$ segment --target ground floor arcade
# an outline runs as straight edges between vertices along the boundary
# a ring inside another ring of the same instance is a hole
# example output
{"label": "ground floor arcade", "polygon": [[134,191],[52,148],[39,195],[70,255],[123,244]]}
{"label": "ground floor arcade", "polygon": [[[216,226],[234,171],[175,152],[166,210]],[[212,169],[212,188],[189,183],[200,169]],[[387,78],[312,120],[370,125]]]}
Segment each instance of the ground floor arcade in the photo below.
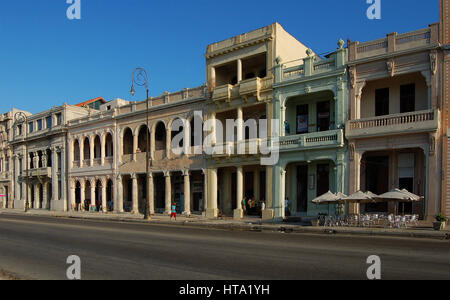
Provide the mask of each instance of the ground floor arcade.
{"label": "ground floor arcade", "polygon": [[204,210],[204,196],[205,184],[203,170],[194,170],[190,171],[183,171],[161,172],[152,171],[146,183],[146,173],[123,174],[119,175],[115,178],[108,176],[101,176],[93,179],[77,178],[72,178],[71,196],[72,210],[98,212],[121,212],[137,214],[139,213],[144,214],[148,206],[150,214],[161,213],[170,214],[172,204],[176,203],[177,207],[177,212],[189,215],[193,213],[198,214]]}

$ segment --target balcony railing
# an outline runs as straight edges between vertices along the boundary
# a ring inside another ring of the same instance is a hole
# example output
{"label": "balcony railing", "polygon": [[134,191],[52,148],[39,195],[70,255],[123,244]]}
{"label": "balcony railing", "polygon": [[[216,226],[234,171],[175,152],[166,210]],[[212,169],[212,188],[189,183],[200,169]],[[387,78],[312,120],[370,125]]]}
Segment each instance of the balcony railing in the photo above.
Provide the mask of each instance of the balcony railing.
{"label": "balcony railing", "polygon": [[278,143],[274,143],[275,148],[278,146],[280,151],[297,150],[307,149],[319,147],[340,146],[344,145],[343,130],[339,129],[340,130],[334,130],[304,134],[296,135],[292,135],[281,137]]}
{"label": "balcony railing", "polygon": [[230,102],[234,98],[244,98],[255,97],[258,101],[262,100],[260,96],[262,91],[268,90],[272,88],[273,80],[271,77],[261,78],[256,77],[256,78],[249,79],[241,81],[239,84],[233,86],[229,84],[216,87],[213,93],[213,101],[221,101]]}
{"label": "balcony railing", "polygon": [[413,132],[419,132],[434,131],[438,129],[438,125],[440,112],[437,110],[429,110],[407,113],[383,116],[379,117],[361,119],[348,121],[347,128],[347,137],[369,136],[376,136],[390,134],[395,134]]}
{"label": "balcony railing", "polygon": [[438,44],[439,28],[439,24],[433,24],[426,28],[402,34],[393,33],[384,38],[359,44],[357,41],[349,45],[351,60],[354,60],[367,58],[394,52],[402,51],[410,49],[422,47],[434,44]]}
{"label": "balcony railing", "polygon": [[[50,167],[44,167],[46,168],[29,169],[28,172],[28,176],[31,177],[39,177],[44,178],[42,177],[52,178],[52,168]],[[23,177],[26,177],[27,173],[26,169],[23,173]]]}

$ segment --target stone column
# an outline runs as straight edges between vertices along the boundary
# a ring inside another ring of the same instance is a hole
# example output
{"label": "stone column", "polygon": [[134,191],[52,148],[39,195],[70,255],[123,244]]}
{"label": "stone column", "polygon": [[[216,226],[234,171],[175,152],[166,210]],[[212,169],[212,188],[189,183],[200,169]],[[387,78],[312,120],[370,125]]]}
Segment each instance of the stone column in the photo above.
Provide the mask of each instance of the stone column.
{"label": "stone column", "polygon": [[184,175],[184,203],[185,201],[184,209],[184,213],[186,216],[190,216],[191,214],[191,205],[190,200],[191,202],[190,195],[191,191],[190,190],[190,174],[188,170],[186,170],[183,175]]}
{"label": "stone column", "polygon": [[216,218],[218,215],[218,211],[217,206],[218,208],[217,197],[217,183],[218,185],[217,174],[218,170],[216,169],[208,169],[207,171],[208,175],[208,179],[209,183],[208,188],[208,196],[207,198],[209,199],[206,211],[206,216],[209,218]]}
{"label": "stone column", "polygon": [[241,166],[237,167],[237,172],[236,174],[237,178],[236,201],[237,201],[236,206],[237,207],[235,211],[234,212],[234,219],[242,219],[243,217],[242,201],[244,196],[244,191],[243,172],[243,168],[244,167]]}
{"label": "stone column", "polygon": [[238,107],[237,110],[237,153],[240,154],[245,154],[244,131],[243,128],[244,121],[243,120],[243,111],[242,107]]}
{"label": "stone column", "polygon": [[106,154],[105,148],[106,146],[106,134],[103,134],[101,138],[101,166],[104,166]]}
{"label": "stone column", "polygon": [[96,182],[93,178],[90,182],[90,186],[91,192],[90,190],[91,200],[91,206],[92,208],[96,206],[96,200],[95,202],[96,196]]}
{"label": "stone column", "polygon": [[154,130],[150,131],[150,135],[151,139],[150,144],[150,159],[153,160],[155,159],[155,135],[156,129],[152,129]]}
{"label": "stone column", "polygon": [[184,134],[183,153],[184,155],[188,155],[191,154],[192,149],[191,148],[191,134],[190,134],[192,129],[191,128],[190,123],[187,119],[186,122],[184,125]]}
{"label": "stone column", "polygon": [[47,189],[48,183],[46,182],[42,184],[42,188],[43,194],[42,192],[43,200],[42,198],[43,205],[42,209],[47,209],[49,208],[48,197],[47,192],[48,194],[48,187]]}
{"label": "stone column", "polygon": [[133,214],[137,214],[139,213],[138,200],[138,178],[137,174],[133,174],[131,178],[132,180],[132,212]]}
{"label": "stone column", "polygon": [[90,146],[90,165],[91,167],[94,166],[95,149],[95,139],[91,139],[89,140]]}
{"label": "stone column", "polygon": [[39,209],[41,208],[40,205],[40,199],[39,195],[40,197],[39,190],[39,184],[35,184],[34,187],[34,198],[35,196],[34,207],[35,209]]}
{"label": "stone column", "polygon": [[59,180],[58,182],[58,174],[57,176],[58,166],[57,151],[56,147],[54,147],[50,150],[52,150],[52,200],[54,201],[59,200],[58,197],[59,194],[58,187]]}
{"label": "stone column", "polygon": [[118,212],[122,213],[124,212],[123,205],[123,184],[122,177],[123,176],[119,175],[116,180],[117,188],[117,198]]}
{"label": "stone column", "polygon": [[203,180],[204,185],[203,188],[203,197],[202,195],[203,201],[203,212],[204,210],[206,214],[206,211],[208,207],[208,185],[207,174],[207,170],[205,169],[202,170]]}
{"label": "stone column", "polygon": [[138,133],[135,134],[137,135],[133,135],[133,153],[132,155],[133,161],[136,161],[137,152],[138,144]]}
{"label": "stone column", "polygon": [[170,172],[167,172],[163,175],[165,175],[165,214],[170,214],[171,212],[172,197],[171,188],[171,176]]}
{"label": "stone column", "polygon": [[70,191],[69,196],[70,210],[73,211],[74,211],[76,200],[75,190],[76,186],[75,180],[71,179],[70,182]]}
{"label": "stone column", "polygon": [[169,128],[170,129],[166,129],[166,156],[169,160],[171,157],[171,139],[171,129]]}
{"label": "stone column", "polygon": [[67,190],[67,176],[66,169],[67,171],[66,154],[66,149],[64,145],[60,148],[61,157],[60,176],[60,181],[58,181],[58,191],[61,190],[61,196],[63,203],[63,209],[64,211],[68,211],[68,207],[69,205],[67,199],[68,199]]}
{"label": "stone column", "polygon": [[243,60],[239,59],[237,61],[237,83],[240,83],[242,80],[242,61]]}
{"label": "stone column", "polygon": [[149,212],[150,215],[154,215],[155,214],[154,195],[154,186],[153,173],[149,172],[148,183],[147,198],[148,202]]}
{"label": "stone column", "polygon": [[[74,155],[74,140],[72,139],[71,138],[68,142],[68,168],[70,171],[73,167]],[[53,148],[52,151],[52,164],[54,164],[53,157]]]}
{"label": "stone column", "polygon": [[102,187],[101,191],[102,209],[103,213],[106,213],[107,211],[107,190],[106,192],[107,187],[107,183],[106,178],[102,178],[101,183]]}
{"label": "stone column", "polygon": [[81,138],[79,143],[80,151],[80,168],[84,167],[84,138],[85,137]]}

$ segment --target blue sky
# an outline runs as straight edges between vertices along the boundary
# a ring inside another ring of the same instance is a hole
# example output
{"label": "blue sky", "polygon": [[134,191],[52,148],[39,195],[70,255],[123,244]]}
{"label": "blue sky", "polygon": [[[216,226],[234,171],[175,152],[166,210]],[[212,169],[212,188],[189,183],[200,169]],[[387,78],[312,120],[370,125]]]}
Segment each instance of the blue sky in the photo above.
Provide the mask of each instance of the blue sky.
{"label": "blue sky", "polygon": [[339,38],[363,41],[384,37],[387,33],[395,31],[401,33],[426,27],[430,24],[439,21],[439,0],[382,0],[382,20],[367,20],[366,11],[369,6],[365,0],[323,0],[319,1],[287,0],[268,1],[262,0],[234,0],[222,1],[200,0],[187,1],[175,0],[156,1],[148,0],[81,0],[82,20],[68,20],[66,16],[67,0],[2,0],[0,6],[0,112],[7,112],[12,106],[36,113],[66,102],[72,104],[101,96],[108,100],[118,97],[130,100],[139,100],[145,98],[144,91],[137,91],[136,98],[129,95],[131,71],[138,66],[145,67],[149,71],[151,95],[156,96],[164,92],[202,85],[205,80],[205,64],[204,53],[208,44],[277,22],[281,23],[287,31],[318,53],[333,51]]}

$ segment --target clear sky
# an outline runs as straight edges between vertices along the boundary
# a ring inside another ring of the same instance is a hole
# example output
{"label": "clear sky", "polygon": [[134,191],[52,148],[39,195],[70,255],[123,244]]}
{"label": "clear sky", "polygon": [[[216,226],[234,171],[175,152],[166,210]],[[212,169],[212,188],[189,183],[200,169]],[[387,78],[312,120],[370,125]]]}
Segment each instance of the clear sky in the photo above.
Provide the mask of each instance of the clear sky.
{"label": "clear sky", "polygon": [[230,0],[226,1],[192,0],[81,0],[81,20],[69,20],[66,16],[66,10],[70,5],[64,0],[1,0],[0,8],[0,112],[7,112],[12,106],[36,113],[64,103],[73,104],[101,96],[108,100],[118,97],[129,100],[140,100],[145,98],[144,91],[138,91],[134,99],[129,94],[132,69],[138,66],[146,68],[150,75],[151,96],[157,96],[166,91],[172,92],[188,87],[201,86],[205,81],[205,51],[208,44],[212,43],[277,22],[298,39],[318,53],[330,52],[336,49],[339,38],[364,41],[380,38],[391,32],[406,32],[422,28],[439,21],[439,0],[382,0],[382,20],[368,20],[366,16],[368,5],[365,0],[322,0],[318,1],[290,0]]}

